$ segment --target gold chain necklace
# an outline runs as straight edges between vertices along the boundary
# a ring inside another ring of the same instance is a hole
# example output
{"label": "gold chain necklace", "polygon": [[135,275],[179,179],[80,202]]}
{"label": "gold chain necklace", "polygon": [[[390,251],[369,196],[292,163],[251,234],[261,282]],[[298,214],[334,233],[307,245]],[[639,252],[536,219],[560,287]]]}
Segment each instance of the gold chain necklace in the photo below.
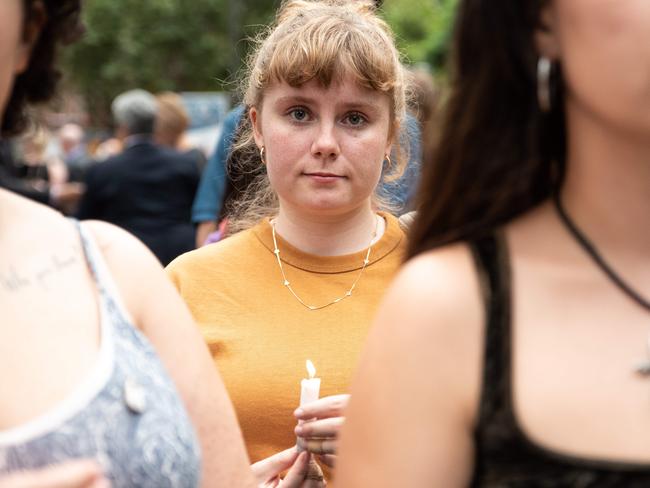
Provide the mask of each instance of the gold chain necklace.
{"label": "gold chain necklace", "polygon": [[323,305],[309,305],[294,291],[285,273],[280,256],[280,251],[278,247],[276,238],[275,219],[271,220],[270,224],[272,228],[272,233],[274,248],[274,253],[282,275],[284,285],[296,299],[302,305],[310,310],[319,310],[340,302],[346,298],[350,297],[369,262],[370,255],[373,243],[377,235],[378,227],[378,218],[380,217],[375,216],[375,228],[371,236],[371,239],[363,263],[363,265],[357,277],[348,291],[343,295]]}

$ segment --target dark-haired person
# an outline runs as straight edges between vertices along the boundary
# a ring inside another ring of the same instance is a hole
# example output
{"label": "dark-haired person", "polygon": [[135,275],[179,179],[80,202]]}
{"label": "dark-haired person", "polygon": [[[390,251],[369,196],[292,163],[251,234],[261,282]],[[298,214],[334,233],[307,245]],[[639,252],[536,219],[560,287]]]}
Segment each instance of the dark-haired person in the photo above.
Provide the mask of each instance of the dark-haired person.
{"label": "dark-haired person", "polygon": [[[14,487],[112,486],[117,487],[150,486],[253,486],[242,441],[228,397],[188,311],[151,253],[133,237],[115,227],[97,222],[77,223],[63,217],[58,212],[0,189],[0,459],[0,485]],[[79,0],[1,0],[0,5],[0,104],[2,137],[18,133],[25,124],[24,109],[27,103],[46,101],[52,94],[59,75],[54,66],[55,47],[78,31]],[[22,475],[20,471],[44,468],[53,464],[58,467]]]}
{"label": "dark-haired person", "polygon": [[503,487],[637,487],[650,485],[650,378],[648,334],[650,330],[650,113],[650,3],[646,0],[551,0],[545,1],[463,0],[458,14],[452,89],[439,146],[420,194],[420,213],[410,240],[410,257],[383,303],[353,384],[342,439],[337,486],[362,487],[498,486]]}

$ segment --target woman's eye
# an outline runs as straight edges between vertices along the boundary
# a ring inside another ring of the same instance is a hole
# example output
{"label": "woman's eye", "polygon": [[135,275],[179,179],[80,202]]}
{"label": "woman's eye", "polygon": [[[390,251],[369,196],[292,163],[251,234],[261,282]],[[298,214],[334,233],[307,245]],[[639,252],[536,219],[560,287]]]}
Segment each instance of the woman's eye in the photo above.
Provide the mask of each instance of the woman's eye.
{"label": "woman's eye", "polygon": [[307,119],[308,115],[306,110],[301,108],[295,108],[290,111],[290,115],[294,120],[299,121],[303,121]]}
{"label": "woman's eye", "polygon": [[363,124],[366,120],[361,114],[357,113],[350,113],[346,118],[348,123],[353,126],[358,126]]}

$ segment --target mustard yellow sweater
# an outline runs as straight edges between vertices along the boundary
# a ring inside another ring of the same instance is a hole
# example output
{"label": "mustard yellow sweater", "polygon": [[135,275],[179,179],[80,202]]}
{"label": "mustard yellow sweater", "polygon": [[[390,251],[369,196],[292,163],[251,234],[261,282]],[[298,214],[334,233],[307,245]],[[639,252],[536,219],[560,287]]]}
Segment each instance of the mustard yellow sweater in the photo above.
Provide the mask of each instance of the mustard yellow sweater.
{"label": "mustard yellow sweater", "polygon": [[[403,257],[406,241],[397,219],[382,213],[387,222],[385,234],[372,248],[370,260],[351,297],[324,309],[311,311],[299,303],[284,285],[273,250],[271,227],[268,221],[219,242],[182,255],[167,266],[168,274],[189,306],[205,337],[234,404],[252,463],[295,444],[293,411],[299,404],[301,378],[306,378],[305,361],[311,359],[321,380],[321,396],[346,392],[360,351],[378,304]],[[324,304],[345,293],[357,277],[365,257],[365,252],[333,257],[320,257],[301,252],[277,236],[285,271],[294,290],[309,304]]]}

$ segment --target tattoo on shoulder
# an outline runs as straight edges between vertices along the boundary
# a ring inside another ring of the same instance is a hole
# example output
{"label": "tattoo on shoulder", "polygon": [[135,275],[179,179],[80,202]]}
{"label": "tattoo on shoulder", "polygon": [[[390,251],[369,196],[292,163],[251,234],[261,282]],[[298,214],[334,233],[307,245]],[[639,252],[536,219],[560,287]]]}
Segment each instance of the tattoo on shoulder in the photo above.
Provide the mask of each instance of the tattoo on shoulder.
{"label": "tattoo on shoulder", "polygon": [[44,291],[48,291],[56,285],[56,277],[62,273],[78,264],[82,259],[81,250],[80,248],[72,246],[69,251],[64,251],[53,253],[48,256],[41,256],[34,265],[28,268],[22,269],[14,265],[9,266],[7,269],[0,269],[0,289],[6,292],[15,293],[31,288],[37,287]]}

